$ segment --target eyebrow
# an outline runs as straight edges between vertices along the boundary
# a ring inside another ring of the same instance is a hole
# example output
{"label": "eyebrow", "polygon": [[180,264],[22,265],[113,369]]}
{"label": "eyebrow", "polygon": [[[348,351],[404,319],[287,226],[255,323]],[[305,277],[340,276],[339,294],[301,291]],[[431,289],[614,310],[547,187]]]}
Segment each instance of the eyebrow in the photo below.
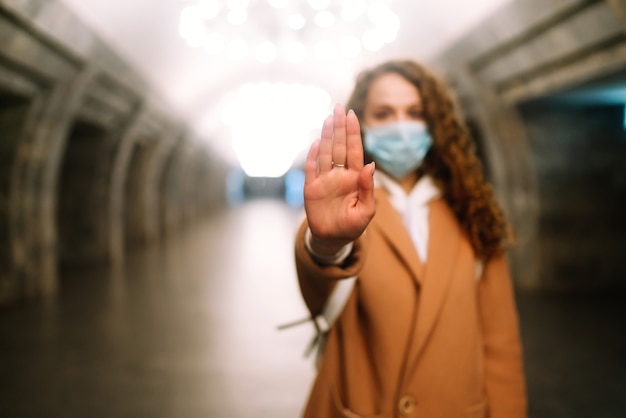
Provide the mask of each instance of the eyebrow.
{"label": "eyebrow", "polygon": [[[386,103],[372,103],[370,107],[374,109],[393,109],[397,107]],[[414,108],[419,110],[423,110],[423,106],[422,103],[416,102],[405,107],[409,109],[410,109]]]}

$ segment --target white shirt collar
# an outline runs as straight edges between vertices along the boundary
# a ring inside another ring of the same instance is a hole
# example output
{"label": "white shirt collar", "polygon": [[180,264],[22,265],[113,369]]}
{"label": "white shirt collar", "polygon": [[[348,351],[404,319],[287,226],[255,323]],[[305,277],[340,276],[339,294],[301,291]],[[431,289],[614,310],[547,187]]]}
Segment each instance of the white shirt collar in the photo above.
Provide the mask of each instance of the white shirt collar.
{"label": "white shirt collar", "polygon": [[440,197],[441,193],[430,176],[426,175],[420,178],[408,195],[405,192],[399,184],[390,176],[378,170],[374,176],[375,186],[380,187],[388,192],[391,203],[399,212],[403,213],[407,210],[409,206],[414,208],[426,206],[430,201]]}

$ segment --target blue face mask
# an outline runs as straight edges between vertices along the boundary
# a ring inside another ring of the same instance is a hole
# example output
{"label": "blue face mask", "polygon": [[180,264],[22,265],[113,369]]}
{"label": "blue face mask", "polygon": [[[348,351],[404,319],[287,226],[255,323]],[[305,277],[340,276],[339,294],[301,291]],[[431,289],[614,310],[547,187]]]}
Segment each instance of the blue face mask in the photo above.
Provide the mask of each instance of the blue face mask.
{"label": "blue face mask", "polygon": [[376,163],[386,172],[397,179],[402,179],[410,172],[418,168],[432,145],[433,141],[424,122],[418,121],[399,121],[365,129],[364,145],[365,149],[374,159]]}

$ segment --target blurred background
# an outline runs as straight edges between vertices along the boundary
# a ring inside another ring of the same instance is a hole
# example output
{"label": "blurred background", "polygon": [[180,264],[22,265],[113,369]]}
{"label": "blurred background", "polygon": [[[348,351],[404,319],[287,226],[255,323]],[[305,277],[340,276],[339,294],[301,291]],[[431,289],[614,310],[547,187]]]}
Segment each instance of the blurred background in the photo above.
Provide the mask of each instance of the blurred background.
{"label": "blurred background", "polygon": [[0,0],[0,417],[296,417],[300,413],[314,375],[313,359],[302,356],[315,330],[309,324],[278,332],[277,325],[306,317],[293,265],[293,236],[302,216],[302,165],[305,152],[335,103],[345,103],[358,71],[391,58],[413,58],[433,68],[454,92],[462,115],[474,137],[484,169],[516,232],[517,246],[509,253],[521,320],[531,417],[626,417],[626,133],[626,0],[332,0]]}

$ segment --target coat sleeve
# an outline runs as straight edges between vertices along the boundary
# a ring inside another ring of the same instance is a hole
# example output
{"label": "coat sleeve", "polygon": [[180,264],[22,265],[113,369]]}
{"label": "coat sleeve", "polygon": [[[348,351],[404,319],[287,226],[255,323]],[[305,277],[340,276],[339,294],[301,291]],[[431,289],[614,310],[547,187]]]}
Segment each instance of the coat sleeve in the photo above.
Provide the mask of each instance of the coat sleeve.
{"label": "coat sleeve", "polygon": [[358,275],[362,267],[365,256],[365,252],[364,237],[359,238],[354,244],[352,251],[343,264],[336,266],[330,265],[326,266],[322,266],[316,263],[306,249],[304,241],[304,236],[308,225],[306,219],[301,225],[297,232],[295,244],[295,257],[296,267],[301,293],[308,308],[312,316],[318,315],[322,310],[329,295],[333,288],[335,281]]}
{"label": "coat sleeve", "polygon": [[482,324],[485,353],[485,367],[486,393],[488,401],[489,418],[523,418],[527,416],[527,402],[518,317],[514,297],[514,292],[506,258],[502,255],[496,257],[487,263],[483,276],[478,284],[480,315]]}

